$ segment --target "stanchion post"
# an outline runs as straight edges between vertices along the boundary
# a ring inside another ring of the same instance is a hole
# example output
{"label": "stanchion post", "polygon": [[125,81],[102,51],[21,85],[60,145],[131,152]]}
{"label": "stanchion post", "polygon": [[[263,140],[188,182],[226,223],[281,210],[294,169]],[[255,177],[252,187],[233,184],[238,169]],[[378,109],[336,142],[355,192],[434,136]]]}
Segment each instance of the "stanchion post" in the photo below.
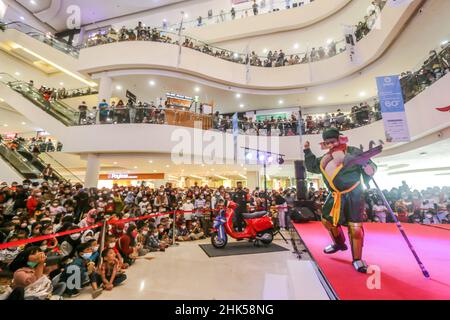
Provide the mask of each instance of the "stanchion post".
{"label": "stanchion post", "polygon": [[172,238],[173,244],[171,245],[175,245],[176,241],[175,243],[175,233],[176,229],[175,226],[176,222],[177,210],[175,209],[173,213],[173,217],[172,234]]}

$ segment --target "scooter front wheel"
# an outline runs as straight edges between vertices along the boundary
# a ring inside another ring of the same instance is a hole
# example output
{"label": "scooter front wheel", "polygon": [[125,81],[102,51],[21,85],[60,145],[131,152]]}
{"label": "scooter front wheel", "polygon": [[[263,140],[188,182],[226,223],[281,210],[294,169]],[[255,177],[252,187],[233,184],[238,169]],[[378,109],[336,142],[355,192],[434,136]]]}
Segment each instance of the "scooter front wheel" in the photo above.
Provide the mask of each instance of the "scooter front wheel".
{"label": "scooter front wheel", "polygon": [[211,235],[211,242],[214,247],[220,249],[225,247],[227,243],[227,238],[226,236],[224,240],[219,239],[218,233],[217,232],[213,232]]}
{"label": "scooter front wheel", "polygon": [[273,241],[273,232],[271,230],[267,230],[269,231],[266,231],[261,234],[259,239],[263,244],[268,245]]}

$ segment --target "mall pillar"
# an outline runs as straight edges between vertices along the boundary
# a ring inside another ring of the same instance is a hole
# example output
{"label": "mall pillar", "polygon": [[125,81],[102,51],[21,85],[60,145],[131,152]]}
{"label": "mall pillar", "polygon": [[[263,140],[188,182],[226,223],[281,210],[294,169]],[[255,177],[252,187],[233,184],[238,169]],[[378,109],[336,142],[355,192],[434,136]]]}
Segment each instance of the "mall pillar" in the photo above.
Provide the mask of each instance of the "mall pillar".
{"label": "mall pillar", "polygon": [[100,169],[100,159],[98,155],[94,154],[88,154],[87,159],[87,166],[85,180],[85,187],[88,188],[97,187],[98,185]]}
{"label": "mall pillar", "polygon": [[259,182],[260,178],[259,171],[248,171],[247,174],[247,186],[250,190],[254,191],[256,187],[259,187]]}
{"label": "mall pillar", "polygon": [[99,87],[98,102],[99,104],[104,98],[109,105],[110,101],[112,94],[112,85],[113,83],[112,78],[108,77],[109,76],[102,75],[100,79]]}

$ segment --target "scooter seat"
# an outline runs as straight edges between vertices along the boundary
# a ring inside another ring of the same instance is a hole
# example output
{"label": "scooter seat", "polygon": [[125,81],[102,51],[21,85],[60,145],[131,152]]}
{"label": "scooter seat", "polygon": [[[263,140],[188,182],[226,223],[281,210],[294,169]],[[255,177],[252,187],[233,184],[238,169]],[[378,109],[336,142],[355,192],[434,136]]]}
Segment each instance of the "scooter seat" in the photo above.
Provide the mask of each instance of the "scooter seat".
{"label": "scooter seat", "polygon": [[253,219],[262,217],[266,215],[268,213],[265,211],[257,211],[259,212],[247,213],[243,213],[243,218],[246,219]]}

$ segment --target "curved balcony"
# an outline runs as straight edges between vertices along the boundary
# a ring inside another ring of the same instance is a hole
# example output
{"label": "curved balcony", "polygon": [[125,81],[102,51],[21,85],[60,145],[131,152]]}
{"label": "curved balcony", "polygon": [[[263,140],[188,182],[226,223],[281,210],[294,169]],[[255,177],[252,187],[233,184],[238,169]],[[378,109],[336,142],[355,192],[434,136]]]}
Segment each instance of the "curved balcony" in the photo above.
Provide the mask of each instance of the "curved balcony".
{"label": "curved balcony", "polygon": [[[34,91],[25,89],[26,84],[16,84],[3,81],[0,85],[0,94],[8,104],[12,106],[19,112],[36,122],[64,143],[65,151],[71,153],[118,153],[122,152],[139,153],[154,153],[177,154],[182,153],[186,155],[204,156],[203,151],[216,148],[222,150],[218,157],[229,159],[229,149],[233,144],[233,133],[214,130],[201,130],[209,128],[196,127],[182,122],[167,124],[136,123],[132,124],[122,123],[106,125],[95,125],[81,126],[77,125],[77,115],[72,109],[72,115],[65,115],[61,108],[71,108],[61,103],[46,103],[41,101]],[[450,100],[450,93],[447,89],[450,85],[450,73],[430,84],[427,90],[414,89],[416,96],[406,103],[406,113],[413,142],[414,141],[450,126],[450,118],[444,116],[443,110]],[[256,146],[286,155],[285,160],[292,160],[300,158],[300,140],[298,136],[263,136],[239,134],[238,139],[238,147],[251,147]],[[384,140],[385,133],[382,121],[376,121],[366,125],[345,131],[352,144],[357,146],[361,145],[366,146],[370,140]],[[313,150],[319,151],[320,134],[307,134],[302,138],[311,141]],[[401,144],[390,144],[387,149],[395,150]],[[72,123],[64,123],[63,119],[72,119]]]}
{"label": "curved balcony", "polygon": [[[123,74],[130,73],[137,69],[156,69],[187,74],[234,87],[262,90],[280,90],[306,87],[334,81],[350,75],[373,62],[383,53],[399,33],[406,22],[416,10],[421,1],[416,1],[408,6],[392,7],[386,5],[381,14],[383,27],[374,29],[358,42],[357,47],[360,63],[352,63],[347,54],[338,54],[323,60],[305,63],[286,66],[278,69],[251,66],[244,64],[246,56],[238,53],[225,53],[225,58],[230,60],[218,59],[215,55],[211,55],[211,47],[191,46],[199,50],[193,50],[189,47],[177,45],[167,35],[156,39],[162,42],[148,41],[138,41],[116,42],[103,45],[98,45],[81,50],[79,61],[79,71],[86,73],[93,73],[116,70],[121,70]],[[100,44],[107,40],[97,39]],[[201,48],[210,54],[202,53]],[[119,33],[115,38],[119,41]]]}

